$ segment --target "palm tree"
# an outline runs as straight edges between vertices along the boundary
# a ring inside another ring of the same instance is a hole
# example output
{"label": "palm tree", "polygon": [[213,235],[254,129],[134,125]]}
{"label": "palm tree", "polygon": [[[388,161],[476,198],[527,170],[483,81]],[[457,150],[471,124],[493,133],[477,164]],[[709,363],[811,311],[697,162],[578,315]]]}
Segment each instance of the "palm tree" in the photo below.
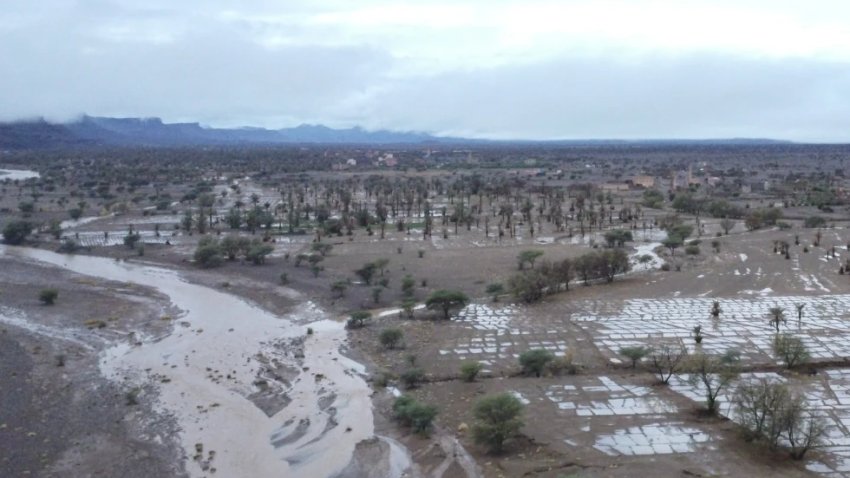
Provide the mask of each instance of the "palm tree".
{"label": "palm tree", "polygon": [[776,306],[769,309],[769,312],[772,317],[770,323],[775,326],[777,334],[779,331],[779,327],[780,321],[787,324],[787,320],[785,316],[785,309],[778,306]]}

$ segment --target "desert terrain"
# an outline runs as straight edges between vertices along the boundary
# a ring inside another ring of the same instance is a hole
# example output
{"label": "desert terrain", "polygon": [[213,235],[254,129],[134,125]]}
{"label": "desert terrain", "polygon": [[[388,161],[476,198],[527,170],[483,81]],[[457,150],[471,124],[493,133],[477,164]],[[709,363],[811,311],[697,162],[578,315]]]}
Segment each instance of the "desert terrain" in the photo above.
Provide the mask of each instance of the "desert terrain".
{"label": "desert terrain", "polygon": [[[274,476],[403,477],[814,476],[837,477],[850,475],[850,277],[850,245],[842,147],[784,147],[664,148],[483,149],[438,154],[431,150],[261,150],[236,162],[231,151],[147,151],[7,153],[0,157],[0,207],[6,242],[0,250],[0,476]],[[781,384],[804,427],[769,441],[750,431],[740,394],[752,383]],[[481,437],[477,402],[506,393],[521,406],[521,426],[510,432],[497,453]],[[435,408],[436,414],[418,432],[398,417],[400,396]],[[711,360],[710,386],[720,386],[715,410],[706,410],[706,383],[699,381],[699,360]],[[776,349],[779,338],[797,340],[805,353],[793,364]],[[682,359],[666,378],[655,365],[664,350]],[[520,363],[530,350],[547,357],[538,373]],[[446,306],[447,321],[438,298],[442,290],[464,296]],[[30,227],[18,242],[10,224]],[[623,350],[644,348],[633,364]],[[463,370],[470,363],[478,365],[471,380]],[[803,456],[793,456],[808,433]],[[734,364],[718,361],[734,351]]]}

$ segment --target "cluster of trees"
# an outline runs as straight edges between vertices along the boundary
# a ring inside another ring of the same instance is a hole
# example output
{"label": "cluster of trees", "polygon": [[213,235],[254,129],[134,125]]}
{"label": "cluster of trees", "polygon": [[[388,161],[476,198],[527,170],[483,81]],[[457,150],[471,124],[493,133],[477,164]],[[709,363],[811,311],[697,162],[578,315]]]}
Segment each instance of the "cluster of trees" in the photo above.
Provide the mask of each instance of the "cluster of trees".
{"label": "cluster of trees", "polygon": [[753,211],[745,217],[745,224],[747,229],[751,231],[760,229],[764,227],[769,227],[776,226],[778,221],[783,217],[782,210],[771,207],[770,208],[758,209]]}
{"label": "cluster of trees", "polygon": [[693,233],[693,226],[681,223],[678,217],[670,219],[670,223],[663,225],[667,232],[667,238],[662,241],[662,245],[670,250],[671,254],[675,254],[675,250],[683,245],[685,240]]}
{"label": "cluster of trees", "polygon": [[274,250],[273,246],[258,239],[252,240],[248,238],[237,236],[226,236],[220,240],[213,236],[205,236],[199,242],[194,254],[194,259],[197,264],[204,268],[216,267],[222,264],[224,259],[233,260],[240,256],[256,265],[264,264],[267,256]]}
{"label": "cluster of trees", "polygon": [[[787,445],[793,458],[801,459],[808,449],[816,445],[824,432],[823,423],[806,409],[803,394],[791,392],[783,383],[763,378],[755,381],[745,381],[739,384],[732,395],[735,408],[742,424],[755,439],[763,440],[775,449],[783,444]],[[718,397],[725,391],[729,390],[740,376],[740,357],[738,352],[732,348],[723,354],[715,355],[698,352],[689,355],[682,345],[663,344],[659,347],[633,346],[621,348],[619,353],[629,359],[633,368],[646,358],[649,367],[662,384],[667,384],[673,375],[682,374],[691,385],[700,388],[704,394],[707,413],[716,414],[719,408]],[[807,362],[809,354],[800,338],[784,334],[776,334],[773,345],[774,353],[790,368],[797,367]]]}
{"label": "cluster of trees", "polygon": [[[608,249],[590,252],[572,259],[564,259],[560,261],[542,261],[532,269],[521,271],[511,276],[508,282],[508,289],[517,299],[527,303],[532,303],[540,300],[546,295],[554,294],[569,289],[569,283],[573,278],[578,277],[588,286],[592,280],[604,279],[608,283],[613,282],[616,275],[627,272],[630,268],[628,256],[622,249]],[[493,293],[499,292],[493,289]]]}
{"label": "cluster of trees", "polygon": [[745,217],[745,210],[739,206],[733,204],[724,199],[714,200],[710,200],[706,198],[699,198],[690,193],[680,193],[676,195],[671,204],[674,210],[681,213],[686,213],[699,216],[704,212],[708,215],[715,218],[722,218],[739,219]]}

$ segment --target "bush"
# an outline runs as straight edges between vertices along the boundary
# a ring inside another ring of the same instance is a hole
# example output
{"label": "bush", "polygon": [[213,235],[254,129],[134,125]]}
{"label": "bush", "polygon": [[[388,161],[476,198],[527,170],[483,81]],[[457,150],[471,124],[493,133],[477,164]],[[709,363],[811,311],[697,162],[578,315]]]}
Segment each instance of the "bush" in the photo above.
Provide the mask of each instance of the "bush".
{"label": "bush", "polygon": [[67,238],[62,241],[62,242],[57,250],[58,253],[72,254],[78,251],[80,247],[73,239]]}
{"label": "bush", "polygon": [[371,285],[373,277],[377,271],[377,267],[375,263],[367,263],[360,269],[354,271],[357,276],[367,285]]}
{"label": "bush", "polygon": [[58,290],[51,288],[47,288],[41,290],[39,294],[39,300],[45,305],[53,305],[58,297]]}
{"label": "bush", "polygon": [[199,241],[198,246],[194,254],[194,259],[197,264],[204,268],[209,268],[216,267],[222,264],[223,261],[221,248],[219,243],[215,238],[209,237],[204,237]]}
{"label": "bush", "polygon": [[476,378],[480,372],[483,368],[482,364],[478,362],[466,362],[461,365],[460,373],[464,381],[469,382],[474,382]]}
{"label": "bush", "polygon": [[133,388],[125,393],[125,400],[127,406],[134,406],[139,404],[138,397],[141,390],[138,388]]}
{"label": "bush", "polygon": [[561,357],[556,357],[547,364],[546,368],[552,376],[560,376],[565,374],[574,375],[578,372],[578,367],[573,362],[573,357],[570,352],[566,355]]}
{"label": "bush", "polygon": [[498,302],[500,295],[504,293],[505,289],[503,283],[491,283],[486,287],[485,292],[492,297],[493,302]]}
{"label": "bush", "polygon": [[806,363],[811,356],[802,340],[799,337],[783,334],[775,337],[773,344],[773,350],[777,357],[781,359],[789,369]]}
{"label": "bush", "polygon": [[523,270],[525,265],[525,264],[529,264],[531,268],[534,268],[534,264],[536,260],[544,254],[544,252],[539,250],[526,250],[519,253],[517,257],[518,265],[518,270]]}
{"label": "bush", "polygon": [[391,379],[392,378],[390,374],[386,372],[382,372],[374,378],[373,383],[375,387],[380,388],[385,388],[388,386]]}
{"label": "bush", "polygon": [[533,349],[522,353],[519,358],[519,362],[522,368],[522,372],[527,375],[533,374],[537,377],[540,377],[548,364],[554,359],[553,353],[544,349]]}
{"label": "bush", "polygon": [[643,346],[630,346],[628,347],[624,347],[619,350],[619,354],[624,356],[631,360],[633,369],[636,368],[636,364],[650,353],[651,349],[647,347]]}
{"label": "bush", "polygon": [[29,234],[31,234],[33,228],[30,222],[18,220],[16,221],[11,221],[4,227],[3,232],[4,241],[8,244],[13,245],[18,245],[23,243]]}
{"label": "bush", "polygon": [[371,313],[367,311],[354,311],[350,316],[346,324],[348,328],[352,329],[355,328],[362,328],[365,324],[367,320],[371,318]]}
{"label": "bush", "polygon": [[685,251],[686,255],[698,255],[700,254],[700,250],[699,246],[694,245],[693,245],[686,246]]}
{"label": "bush", "polygon": [[403,333],[401,329],[397,328],[388,328],[381,331],[379,335],[379,340],[382,346],[388,349],[393,349],[397,347],[401,341],[403,337]]}
{"label": "bush", "polygon": [[260,265],[265,263],[265,259],[274,250],[272,246],[258,241],[252,244],[244,256],[255,265]]}
{"label": "bush", "polygon": [[406,297],[411,297],[414,295],[415,281],[410,275],[407,275],[403,278],[401,287],[403,295]]}
{"label": "bush", "polygon": [[810,216],[805,219],[804,224],[804,228],[817,228],[825,226],[827,221],[823,217],[819,216]]}
{"label": "bush", "polygon": [[734,397],[734,402],[737,414],[741,417],[742,426],[750,433],[753,438],[764,440],[773,450],[784,444],[789,447],[792,458],[801,460],[808,450],[820,443],[825,432],[823,420],[806,408],[803,394],[792,393],[784,383],[762,378],[754,381],[745,382],[739,385]]}
{"label": "bush", "polygon": [[405,396],[401,396],[396,399],[393,405],[394,418],[403,425],[411,427],[416,433],[426,433],[431,427],[434,419],[438,413],[437,407],[421,404],[412,398]]}
{"label": "bush", "polygon": [[518,273],[510,277],[508,281],[508,286],[515,299],[520,300],[526,303],[533,303],[542,300],[547,290],[548,282],[544,274],[539,270],[531,270]]}
{"label": "bush", "polygon": [[490,452],[499,453],[503,450],[504,442],[516,434],[522,425],[520,417],[524,406],[517,398],[510,394],[505,393],[497,395],[486,397],[477,402],[473,411],[476,422],[472,429],[474,439],[477,443],[487,446]]}
{"label": "bush", "polygon": [[406,389],[412,389],[417,387],[425,378],[425,374],[423,370],[419,368],[411,368],[404,372],[400,375],[400,379]]}
{"label": "bush", "polygon": [[129,249],[135,248],[136,244],[141,240],[141,236],[139,233],[130,231],[127,235],[124,236],[123,240],[123,244]]}
{"label": "bush", "polygon": [[449,320],[449,313],[452,308],[457,308],[464,307],[469,301],[468,297],[463,293],[459,291],[443,290],[439,290],[432,293],[426,300],[426,307],[430,310],[442,310],[445,319]]}
{"label": "bush", "polygon": [[248,251],[250,247],[250,242],[248,238],[234,235],[228,235],[223,238],[220,243],[222,253],[226,255],[228,260],[235,260],[238,255],[242,252]]}

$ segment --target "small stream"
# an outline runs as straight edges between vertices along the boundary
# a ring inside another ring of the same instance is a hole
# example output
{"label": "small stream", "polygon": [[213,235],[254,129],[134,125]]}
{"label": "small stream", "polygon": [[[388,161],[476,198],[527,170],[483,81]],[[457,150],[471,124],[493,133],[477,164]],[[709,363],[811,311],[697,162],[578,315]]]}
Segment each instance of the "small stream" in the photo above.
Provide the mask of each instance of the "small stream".
{"label": "small stream", "polygon": [[[179,437],[187,458],[185,467],[191,476],[208,476],[213,469],[218,477],[328,477],[346,467],[357,443],[374,435],[370,389],[362,377],[365,368],[340,353],[347,339],[343,324],[326,318],[308,324],[316,333],[306,336],[305,317],[324,316],[324,312],[308,301],[289,316],[276,316],[233,295],[187,282],[173,270],[98,257],[65,255],[42,250],[0,245],[0,256],[34,260],[85,275],[146,286],[166,295],[183,314],[175,320],[174,332],[160,340],[134,345],[124,342],[104,350],[100,363],[103,375],[132,387],[153,381],[159,385],[158,411],[174,416],[180,428]],[[284,381],[277,393],[290,398],[269,415],[250,399],[259,391],[256,382],[266,363],[275,363],[294,371],[291,380]],[[303,355],[292,351],[303,346]]]}

